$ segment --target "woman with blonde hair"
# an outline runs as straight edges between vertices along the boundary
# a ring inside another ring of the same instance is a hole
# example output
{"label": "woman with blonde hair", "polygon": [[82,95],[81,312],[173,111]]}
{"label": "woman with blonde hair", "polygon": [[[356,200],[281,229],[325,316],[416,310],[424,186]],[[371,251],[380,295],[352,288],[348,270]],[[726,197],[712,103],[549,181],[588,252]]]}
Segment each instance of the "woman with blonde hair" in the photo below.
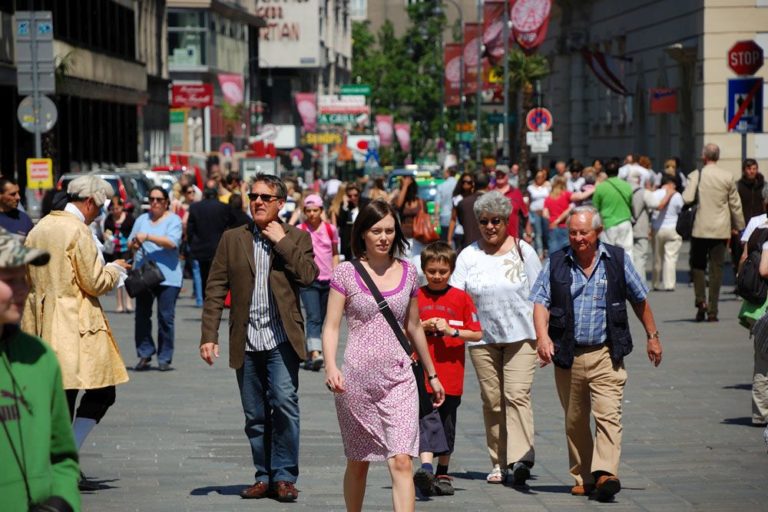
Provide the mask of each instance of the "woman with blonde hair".
{"label": "woman with blonde hair", "polygon": [[342,183],[339,187],[337,192],[330,204],[329,208],[327,213],[329,221],[334,225],[338,227],[338,217],[346,197],[346,183]]}

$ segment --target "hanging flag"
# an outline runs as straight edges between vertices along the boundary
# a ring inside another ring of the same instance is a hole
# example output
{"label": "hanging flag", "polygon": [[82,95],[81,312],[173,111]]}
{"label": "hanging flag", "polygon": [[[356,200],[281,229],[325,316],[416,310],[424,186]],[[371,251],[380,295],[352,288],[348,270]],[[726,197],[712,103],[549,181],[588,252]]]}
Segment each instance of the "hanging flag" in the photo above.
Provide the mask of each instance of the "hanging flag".
{"label": "hanging flag", "polygon": [[461,43],[451,43],[445,45],[444,52],[444,96],[446,106],[457,106],[460,104],[462,63],[461,56],[463,50]]}
{"label": "hanging flag", "polygon": [[631,59],[610,56],[598,51],[590,51],[584,48],[581,53],[588,66],[598,80],[602,83],[609,89],[617,94],[625,96],[630,96],[631,94],[623,82],[624,70],[625,63],[631,61]]}
{"label": "hanging flag", "polygon": [[513,28],[513,38],[526,53],[530,53],[544,41],[547,32],[551,9],[551,0],[527,0],[514,3],[510,15]]}
{"label": "hanging flag", "polygon": [[668,113],[675,113],[677,110],[677,91],[673,88],[649,88],[650,104],[650,111],[653,114]]}
{"label": "hanging flag", "polygon": [[[483,43],[486,48],[486,54],[492,59],[495,64],[504,54],[503,28],[504,16],[504,0],[486,0],[483,7]],[[510,2],[514,5],[514,0]]]}
{"label": "hanging flag", "polygon": [[303,127],[306,132],[312,132],[316,130],[317,122],[317,118],[316,93],[295,93],[295,100],[297,108],[302,120]]}
{"label": "hanging flag", "polygon": [[396,123],[394,126],[397,139],[400,146],[403,152],[408,153],[410,152],[410,145],[411,141],[410,132],[410,123]]}
{"label": "hanging flag", "polygon": [[244,85],[242,75],[236,74],[218,74],[218,80],[224,97],[224,101],[229,105],[236,106],[244,102]]}
{"label": "hanging flag", "polygon": [[376,126],[379,137],[379,145],[382,147],[388,147],[392,145],[393,141],[393,115],[376,115],[375,118]]}
{"label": "hanging flag", "polygon": [[471,94],[477,92],[477,81],[479,69],[480,55],[478,46],[482,43],[482,25],[478,23],[464,23],[464,45],[463,49],[464,67],[464,76],[465,92]]}

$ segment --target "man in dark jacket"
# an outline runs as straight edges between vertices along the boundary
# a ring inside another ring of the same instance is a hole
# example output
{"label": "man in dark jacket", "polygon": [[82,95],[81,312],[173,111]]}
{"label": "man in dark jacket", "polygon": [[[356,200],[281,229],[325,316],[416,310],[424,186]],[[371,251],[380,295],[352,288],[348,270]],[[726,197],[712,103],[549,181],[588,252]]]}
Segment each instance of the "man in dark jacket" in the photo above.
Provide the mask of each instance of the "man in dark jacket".
{"label": "man in dark jacket", "polygon": [[[618,247],[597,241],[603,226],[599,213],[593,206],[579,206],[574,209],[568,220],[569,239],[570,245],[551,254],[531,291],[530,300],[534,301],[534,322],[537,339],[537,353],[542,367],[554,361],[556,386],[565,414],[570,473],[576,484],[571,490],[572,495],[584,496],[593,493],[598,501],[609,501],[621,488],[618,474],[622,434],[621,422],[623,395],[627,374],[622,360],[633,350],[626,304],[627,299],[647,333],[647,354],[653,365],[658,366],[662,358],[662,348],[652,311],[646,299],[648,290],[625,251]],[[594,440],[590,425],[590,412],[595,419],[596,429]]]}
{"label": "man in dark jacket", "polygon": [[229,206],[218,200],[218,193],[216,188],[207,186],[203,194],[203,200],[192,204],[189,209],[189,213],[187,225],[187,240],[192,258],[198,261],[201,275],[203,298],[205,298],[205,289],[212,262],[220,239],[225,230],[229,227],[231,217]]}
{"label": "man in dark jacket", "polygon": [[[741,201],[744,220],[744,225],[746,225],[752,217],[766,213],[765,205],[768,198],[768,186],[763,175],[759,171],[757,160],[751,159],[747,159],[743,161],[742,170],[742,177],[737,182],[737,188]],[[742,233],[734,233],[731,242],[731,247],[732,261],[734,266],[738,265],[743,248],[740,239]]]}

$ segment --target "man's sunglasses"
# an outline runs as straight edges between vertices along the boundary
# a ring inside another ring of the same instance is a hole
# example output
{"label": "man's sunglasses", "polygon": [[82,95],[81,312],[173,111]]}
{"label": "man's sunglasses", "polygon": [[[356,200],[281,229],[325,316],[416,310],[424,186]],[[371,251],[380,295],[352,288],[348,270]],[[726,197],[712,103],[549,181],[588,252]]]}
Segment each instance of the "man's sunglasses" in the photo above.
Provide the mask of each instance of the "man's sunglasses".
{"label": "man's sunglasses", "polygon": [[481,219],[478,221],[480,225],[486,226],[490,223],[494,226],[496,226],[502,223],[503,221],[500,217],[495,217],[491,219]]}
{"label": "man's sunglasses", "polygon": [[248,196],[250,201],[255,201],[260,198],[262,202],[267,203],[281,198],[279,196],[268,194],[249,193]]}

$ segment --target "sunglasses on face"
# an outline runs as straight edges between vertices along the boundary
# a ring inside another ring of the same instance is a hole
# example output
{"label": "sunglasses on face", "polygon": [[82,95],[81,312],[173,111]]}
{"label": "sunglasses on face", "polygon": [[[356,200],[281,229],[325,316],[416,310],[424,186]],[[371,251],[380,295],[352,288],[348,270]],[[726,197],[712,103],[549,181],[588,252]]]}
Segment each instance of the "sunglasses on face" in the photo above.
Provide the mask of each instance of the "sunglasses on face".
{"label": "sunglasses on face", "polygon": [[490,219],[485,218],[481,219],[478,221],[480,225],[485,226],[486,226],[490,223],[491,225],[496,226],[502,223],[503,221],[500,217],[495,217]]}
{"label": "sunglasses on face", "polygon": [[467,185],[472,185],[474,184],[472,180],[461,180],[462,184]]}
{"label": "sunglasses on face", "polygon": [[279,199],[279,196],[269,194],[249,193],[248,196],[250,201],[255,201],[258,199],[265,203],[268,203],[273,201]]}
{"label": "sunglasses on face", "polygon": [[150,203],[155,202],[161,202],[165,200],[165,198],[163,197],[151,197],[151,195],[148,199]]}

